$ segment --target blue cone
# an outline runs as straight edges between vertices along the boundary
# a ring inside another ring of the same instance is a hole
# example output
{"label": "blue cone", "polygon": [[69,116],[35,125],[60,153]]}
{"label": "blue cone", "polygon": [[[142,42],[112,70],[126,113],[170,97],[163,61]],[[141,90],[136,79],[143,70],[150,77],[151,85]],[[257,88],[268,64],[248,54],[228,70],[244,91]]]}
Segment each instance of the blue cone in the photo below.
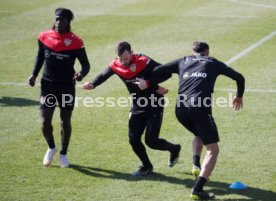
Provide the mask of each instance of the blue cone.
{"label": "blue cone", "polygon": [[248,187],[241,182],[238,181],[233,183],[230,185],[231,190],[232,189],[245,189]]}

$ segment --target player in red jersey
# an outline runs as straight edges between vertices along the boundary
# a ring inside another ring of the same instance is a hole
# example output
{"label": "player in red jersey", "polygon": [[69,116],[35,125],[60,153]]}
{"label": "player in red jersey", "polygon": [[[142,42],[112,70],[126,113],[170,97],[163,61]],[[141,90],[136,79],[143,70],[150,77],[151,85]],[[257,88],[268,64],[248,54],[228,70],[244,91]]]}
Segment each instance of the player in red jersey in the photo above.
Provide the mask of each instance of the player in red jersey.
{"label": "player in red jersey", "polygon": [[134,176],[144,176],[150,174],[153,170],[153,166],[148,157],[145,147],[141,141],[141,137],[145,129],[145,141],[148,146],[153,149],[161,150],[170,152],[169,166],[172,167],[177,163],[181,147],[180,145],[173,144],[159,137],[163,114],[164,98],[162,94],[166,93],[168,91],[162,87],[155,85],[145,90],[140,90],[138,86],[134,83],[137,77],[146,79],[150,77],[154,68],[160,65],[159,63],[144,55],[139,55],[132,52],[130,44],[127,42],[120,42],[117,47],[116,51],[118,58],[112,61],[106,69],[101,73],[91,82],[87,82],[83,84],[83,88],[87,90],[93,89],[101,84],[116,73],[122,81],[123,81],[132,97],[132,104],[129,122],[129,129],[128,133],[129,137],[129,141],[135,153],[142,162],[142,166],[131,174]]}
{"label": "player in red jersey", "polygon": [[[67,151],[71,134],[71,117],[74,106],[75,94],[75,82],[80,80],[89,73],[90,65],[86,53],[83,41],[78,36],[71,32],[71,28],[70,24],[74,17],[74,16],[71,10],[64,8],[57,8],[55,11],[55,22],[52,28],[39,34],[38,39],[38,51],[32,74],[28,79],[29,86],[34,86],[38,75],[44,63],[44,69],[41,81],[41,88],[40,109],[42,124],[42,131],[48,145],[48,149],[43,160],[43,165],[48,166],[50,165],[57,150],[55,143],[53,134],[52,119],[55,107],[58,103],[60,109],[61,131],[60,167],[68,167],[69,165],[67,155]],[[77,57],[81,64],[81,71],[76,73],[74,69],[74,64]]]}

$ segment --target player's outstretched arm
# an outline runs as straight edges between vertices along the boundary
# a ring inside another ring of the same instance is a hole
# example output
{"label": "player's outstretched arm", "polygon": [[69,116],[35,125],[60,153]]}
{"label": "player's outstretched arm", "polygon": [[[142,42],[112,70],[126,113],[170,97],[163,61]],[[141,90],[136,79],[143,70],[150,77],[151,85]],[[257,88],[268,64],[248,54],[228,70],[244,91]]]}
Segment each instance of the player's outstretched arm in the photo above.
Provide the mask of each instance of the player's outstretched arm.
{"label": "player's outstretched arm", "polygon": [[94,85],[90,82],[85,82],[82,86],[82,88],[86,90],[90,90],[94,89]]}

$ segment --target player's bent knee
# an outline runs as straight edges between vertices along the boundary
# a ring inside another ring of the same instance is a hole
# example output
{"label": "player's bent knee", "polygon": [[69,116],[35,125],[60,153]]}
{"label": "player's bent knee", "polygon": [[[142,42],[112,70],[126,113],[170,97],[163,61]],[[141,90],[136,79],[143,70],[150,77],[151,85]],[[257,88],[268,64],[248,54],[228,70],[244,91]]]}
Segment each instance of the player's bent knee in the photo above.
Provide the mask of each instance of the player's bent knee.
{"label": "player's bent knee", "polygon": [[156,140],[150,139],[146,139],[145,142],[147,146],[153,149],[155,149],[156,148],[158,143],[157,142]]}

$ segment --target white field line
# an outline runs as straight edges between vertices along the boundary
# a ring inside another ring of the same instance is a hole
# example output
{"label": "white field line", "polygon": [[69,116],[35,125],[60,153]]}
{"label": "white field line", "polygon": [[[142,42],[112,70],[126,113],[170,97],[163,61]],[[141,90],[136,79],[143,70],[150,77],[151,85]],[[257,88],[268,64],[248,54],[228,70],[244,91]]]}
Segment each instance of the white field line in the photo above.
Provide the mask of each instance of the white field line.
{"label": "white field line", "polygon": [[16,13],[16,11],[6,10],[1,10],[0,8],[0,13]]}
{"label": "white field line", "polygon": [[207,18],[205,17],[212,18],[235,18],[246,19],[259,18],[258,16],[254,16],[238,15],[212,15],[196,14],[197,15],[193,14],[188,14],[185,16],[198,17],[202,17]]}
{"label": "white field line", "polygon": [[[272,89],[248,89],[250,88],[244,90],[247,92],[251,92],[262,93],[276,93],[276,90]],[[5,86],[28,86],[28,84],[26,83],[10,82],[0,82],[0,85]],[[217,91],[221,91],[236,92],[236,89],[230,88],[216,88],[213,90]],[[81,84],[77,84],[77,87],[81,87],[82,86]],[[39,82],[37,85],[36,83],[36,86],[40,86]]]}
{"label": "white field line", "polygon": [[249,2],[245,2],[238,0],[229,0],[229,1],[241,4],[252,6],[265,8],[276,9],[276,6],[264,4],[253,3]]}
{"label": "white field line", "polygon": [[23,83],[17,82],[0,82],[0,85],[7,86],[26,86],[29,84],[22,82]]}
{"label": "white field line", "polygon": [[[271,38],[275,35],[276,35],[276,31],[273,32],[256,43],[252,45],[235,56],[231,58],[228,61],[224,62],[228,65],[234,62],[245,55],[249,52],[251,51]],[[246,89],[247,92],[251,92],[268,93],[276,93],[276,90],[270,89]],[[0,85],[9,86],[25,86],[29,85],[27,83],[9,82],[0,82]],[[223,91],[235,91],[235,89],[216,89],[214,90]],[[82,85],[76,85],[79,87]],[[40,85],[38,84],[37,84],[38,86]]]}
{"label": "white field line", "polygon": [[234,62],[242,57],[251,51],[265,42],[271,38],[276,35],[276,31],[275,31],[271,33],[256,43],[252,45],[246,49],[239,53],[233,57],[231,58],[227,61],[225,63],[228,65]]}
{"label": "white field line", "polygon": [[[276,93],[276,90],[270,89],[245,89],[245,92],[261,93]],[[225,91],[230,92],[234,92],[238,91],[236,89],[228,88],[215,88],[214,91]]]}

